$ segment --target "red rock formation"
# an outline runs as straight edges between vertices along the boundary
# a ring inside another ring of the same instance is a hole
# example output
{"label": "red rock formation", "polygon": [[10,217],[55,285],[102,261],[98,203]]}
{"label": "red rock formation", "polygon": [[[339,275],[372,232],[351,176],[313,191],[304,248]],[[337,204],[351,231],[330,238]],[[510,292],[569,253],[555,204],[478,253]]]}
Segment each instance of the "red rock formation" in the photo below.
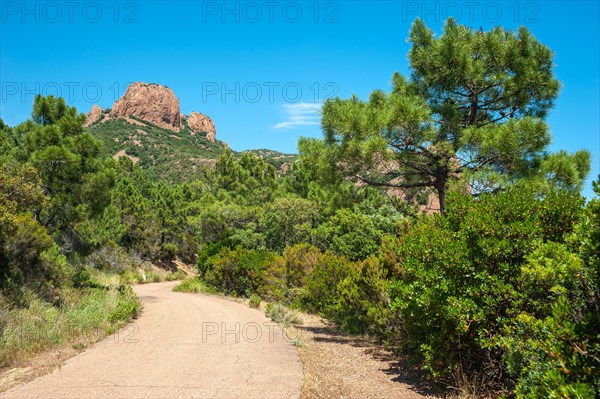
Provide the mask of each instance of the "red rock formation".
{"label": "red rock formation", "polygon": [[130,85],[123,96],[114,104],[110,115],[114,118],[125,118],[129,116],[133,116],[144,120],[154,124],[160,127],[175,131],[181,130],[181,123],[180,106],[179,101],[171,89],[157,84],[149,84],[141,82],[135,82]]}
{"label": "red rock formation", "polygon": [[104,114],[102,108],[97,105],[93,105],[91,110],[92,111],[87,114],[87,119],[85,123],[84,124],[85,128],[93,124],[102,118]]}
{"label": "red rock formation", "polygon": [[215,126],[211,118],[203,114],[192,111],[187,119],[187,123],[192,131],[192,135],[197,133],[204,132],[207,134],[207,139],[212,142],[216,142],[216,131]]}

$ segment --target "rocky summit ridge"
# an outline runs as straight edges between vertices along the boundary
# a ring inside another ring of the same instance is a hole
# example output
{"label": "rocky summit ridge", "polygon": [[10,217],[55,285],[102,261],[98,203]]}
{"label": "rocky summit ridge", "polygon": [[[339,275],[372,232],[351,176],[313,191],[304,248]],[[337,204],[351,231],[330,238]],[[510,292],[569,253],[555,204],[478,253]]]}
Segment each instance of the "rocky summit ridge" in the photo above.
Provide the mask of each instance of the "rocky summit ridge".
{"label": "rocky summit ridge", "polygon": [[199,133],[205,133],[208,140],[212,142],[216,142],[216,128],[211,118],[204,114],[192,111],[189,116],[183,115],[180,110],[180,102],[172,90],[165,86],[153,83],[135,82],[129,85],[122,97],[115,102],[109,112],[105,112],[95,104],[87,115],[86,126],[90,126],[97,123],[105,122],[111,119],[124,119],[128,122],[135,124],[138,119],[174,132],[180,132],[186,123],[192,135]]}

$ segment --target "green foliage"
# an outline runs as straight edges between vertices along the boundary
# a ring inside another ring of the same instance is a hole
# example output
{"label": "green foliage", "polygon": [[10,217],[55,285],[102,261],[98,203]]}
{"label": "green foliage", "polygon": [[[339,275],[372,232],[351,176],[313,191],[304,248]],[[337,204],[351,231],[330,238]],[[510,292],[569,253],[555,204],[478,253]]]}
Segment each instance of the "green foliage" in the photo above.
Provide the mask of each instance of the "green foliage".
{"label": "green foliage", "polygon": [[116,168],[116,185],[112,192],[112,203],[95,223],[90,225],[89,231],[97,237],[104,237],[105,242],[110,242],[158,262],[168,263],[177,256],[186,261],[192,261],[199,246],[194,235],[194,229],[188,219],[189,206],[187,202],[194,195],[188,186],[169,186],[160,181],[154,181],[146,173],[126,159],[121,159]]}
{"label": "green foliage", "polygon": [[[600,202],[597,197],[589,202],[582,218],[565,245],[558,247],[554,245],[536,252],[529,257],[529,264],[523,269],[531,279],[532,292],[546,291],[549,298],[544,302],[540,299],[536,307],[542,311],[518,319],[516,330],[512,337],[506,339],[507,363],[518,379],[516,394],[519,398],[574,397],[583,398],[592,398],[600,395],[600,292]],[[596,180],[594,187],[596,194],[600,194],[600,183]]]}
{"label": "green foliage", "polygon": [[176,272],[172,272],[167,275],[166,277],[166,281],[182,281],[186,279],[187,278],[187,274],[182,270],[177,270]]}
{"label": "green foliage", "polygon": [[315,231],[315,240],[321,248],[330,250],[336,253],[347,257],[352,260],[363,259],[376,252],[381,242],[382,232],[377,230],[374,224],[369,217],[351,211],[347,209],[340,209],[329,220],[318,227]]}
{"label": "green foliage", "polygon": [[32,120],[39,125],[49,125],[59,123],[59,121],[67,119],[78,119],[83,123],[82,115],[78,115],[74,107],[68,107],[63,98],[56,98],[53,96],[44,97],[39,94],[37,94],[34,100],[32,115]]}
{"label": "green foliage", "polygon": [[[576,288],[582,265],[564,250],[565,237],[572,233],[581,216],[582,197],[568,192],[549,192],[543,198],[530,190],[516,188],[497,195],[485,195],[476,200],[463,195],[455,195],[448,204],[447,217],[426,218],[397,240],[393,270],[396,281],[391,289],[393,308],[401,321],[402,334],[394,340],[404,339],[407,349],[415,355],[435,377],[448,379],[459,370],[469,378],[480,378],[482,373],[489,385],[507,383],[502,360],[505,347],[503,343],[515,328],[515,323],[526,315],[542,318],[549,314],[549,305],[560,295]],[[556,257],[555,261],[546,260],[548,256]]]}
{"label": "green foliage", "polygon": [[136,318],[141,309],[141,303],[131,287],[128,285],[126,286],[119,286],[118,290],[119,292],[119,300],[115,309],[109,313],[108,320],[112,322],[126,322],[132,318]]}
{"label": "green foliage", "polygon": [[323,255],[318,258],[314,265],[312,272],[306,279],[305,286],[298,299],[299,303],[306,309],[313,312],[317,312],[329,317],[335,318],[336,314],[336,306],[339,295],[339,283],[349,276],[352,272],[355,265],[345,257],[337,255],[327,250]]}
{"label": "green foliage", "polygon": [[187,278],[189,279],[184,279],[181,283],[173,288],[173,291],[177,292],[198,293],[210,293],[214,291],[207,287],[203,281],[198,278]]}
{"label": "green foliage", "polygon": [[271,204],[266,207],[263,217],[261,221],[261,225],[264,230],[268,247],[276,251],[280,251],[287,246],[291,246],[302,242],[306,242],[310,241],[311,232],[318,220],[318,209],[314,203],[305,199],[284,197],[277,199]]}
{"label": "green foliage", "polygon": [[133,270],[127,269],[126,270],[122,270],[119,274],[119,280],[122,285],[141,284],[145,283],[146,281],[141,273],[138,272]]}
{"label": "green foliage", "polygon": [[0,289],[11,299],[26,306],[26,297],[21,294],[28,290],[38,291],[44,298],[50,300],[56,299],[57,291],[69,276],[65,259],[47,231],[33,216],[46,204],[47,197],[43,195],[41,182],[35,170],[28,165],[7,164],[1,165],[0,182]]}
{"label": "green foliage", "polygon": [[241,296],[250,295],[258,290],[261,282],[265,263],[269,261],[273,255],[265,251],[249,250],[241,247],[237,247],[233,250],[225,246],[214,259],[213,257],[211,268],[205,273],[204,278],[205,282],[210,286],[222,292],[234,295]]}
{"label": "green foliage", "polygon": [[239,159],[235,159],[233,152],[228,149],[221,153],[217,159],[214,171],[214,181],[217,186],[230,191],[234,192],[239,195],[253,193],[255,197],[254,201],[269,200],[276,184],[276,176],[274,167],[252,153],[246,152],[242,153]]}
{"label": "green foliage", "polygon": [[249,306],[252,308],[257,308],[259,307],[262,300],[260,296],[256,294],[252,294],[249,298]]}
{"label": "green foliage", "polygon": [[223,247],[222,241],[215,243],[208,243],[204,245],[198,255],[197,264],[199,274],[202,276],[211,268],[212,262],[212,258],[218,255]]}
{"label": "green foliage", "polygon": [[274,256],[270,261],[265,264],[265,269],[262,275],[262,283],[258,293],[272,301],[280,301],[290,304],[296,301],[297,297],[305,283],[306,278],[311,274],[315,264],[321,256],[321,252],[315,247],[308,244],[298,244],[291,247],[286,247],[282,256]]}
{"label": "green foliage", "polygon": [[334,320],[347,330],[356,333],[368,332],[385,340],[389,333],[388,329],[393,316],[390,311],[390,302],[388,294],[388,288],[387,271],[376,257],[370,257],[365,260],[357,263],[350,269],[350,273],[337,284],[337,301],[332,312]]}
{"label": "green foliage", "polygon": [[84,116],[78,114],[75,108],[66,106],[63,99],[50,96],[44,97],[37,95],[34,101],[32,119],[14,128],[21,141],[14,151],[14,158],[35,168],[49,199],[39,213],[39,220],[48,230],[63,248],[71,248],[83,252],[90,245],[79,232],[81,224],[98,216],[110,202],[110,194],[114,181],[114,176],[100,155],[100,143],[88,133],[83,131]]}

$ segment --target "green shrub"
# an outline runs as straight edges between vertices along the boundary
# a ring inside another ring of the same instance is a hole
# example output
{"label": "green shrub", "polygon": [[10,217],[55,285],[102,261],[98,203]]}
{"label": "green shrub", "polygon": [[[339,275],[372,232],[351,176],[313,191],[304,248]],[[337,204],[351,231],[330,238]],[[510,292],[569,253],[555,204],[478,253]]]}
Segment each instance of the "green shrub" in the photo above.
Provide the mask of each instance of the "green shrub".
{"label": "green shrub", "polygon": [[214,291],[208,288],[204,282],[197,277],[185,279],[178,285],[173,288],[173,291],[177,292],[198,293],[210,293]]}
{"label": "green shrub", "polygon": [[322,254],[316,247],[308,244],[298,244],[284,249],[283,256],[273,256],[271,260],[265,264],[265,269],[262,276],[263,278],[262,284],[259,290],[260,294],[272,301],[281,301],[290,304],[296,300],[300,288],[304,286],[307,276],[311,274],[315,264]]}
{"label": "green shrub", "polygon": [[318,227],[315,231],[316,241],[322,249],[327,249],[353,260],[363,259],[376,252],[381,242],[382,232],[377,230],[373,222],[368,216],[360,214],[348,209],[341,209],[336,212],[328,221]]}
{"label": "green shrub", "polygon": [[145,282],[143,276],[139,272],[132,270],[125,270],[120,273],[119,273],[121,285],[128,285],[140,283],[140,284]]}
{"label": "green shrub", "polygon": [[97,279],[88,268],[82,267],[74,273],[72,281],[75,288],[105,288]]}
{"label": "green shrub", "polygon": [[141,309],[141,303],[131,287],[132,286],[119,286],[118,290],[119,292],[118,301],[116,309],[110,313],[108,319],[113,322],[125,322],[132,318],[137,317]]}
{"label": "green shrub", "polygon": [[182,270],[176,270],[178,271],[174,273],[172,272],[167,275],[166,278],[167,281],[175,281],[184,280],[187,276],[187,274]]}
{"label": "green shrub", "polygon": [[262,300],[260,296],[256,294],[252,294],[249,299],[249,306],[252,308],[257,308],[259,307]]}
{"label": "green shrub", "polygon": [[217,256],[223,247],[222,241],[215,243],[208,243],[203,245],[201,250],[198,254],[197,263],[198,273],[202,276],[211,268],[212,264],[211,258]]}
{"label": "green shrub", "polygon": [[[590,201],[584,215],[565,245],[552,243],[546,243],[530,255],[523,271],[529,283],[526,290],[531,296],[538,312],[531,311],[520,316],[513,331],[502,341],[507,352],[506,361],[511,374],[517,379],[516,398],[548,398],[552,397],[585,398],[596,398],[600,396],[600,300],[600,200],[596,197]],[[600,194],[600,180],[594,183],[595,194]],[[554,213],[559,223],[561,213]]]}
{"label": "green shrub", "polygon": [[162,247],[160,255],[160,259],[167,262],[173,260],[175,257],[179,252],[179,250],[176,244],[172,243],[165,243]]}
{"label": "green shrub", "polygon": [[384,339],[388,331],[388,321],[392,316],[389,309],[390,304],[387,292],[388,286],[387,276],[388,271],[376,257],[370,257],[365,260],[357,263],[351,268],[347,276],[337,284],[338,297],[332,312],[333,319],[344,329],[354,333],[362,333],[366,332]]}
{"label": "green shrub", "polygon": [[155,283],[163,281],[162,280],[162,276],[158,272],[152,271],[150,271],[146,273],[146,282],[150,283],[151,282]]}
{"label": "green shrub", "polygon": [[224,293],[242,296],[251,294],[257,291],[261,284],[262,280],[262,273],[266,262],[270,261],[274,255],[266,251],[256,251],[238,247],[233,250],[226,247],[219,252],[218,256],[212,258],[212,264],[209,270],[205,274],[204,278],[207,284]]}
{"label": "green shrub", "polygon": [[306,284],[297,301],[300,306],[312,312],[316,312],[331,318],[336,318],[336,306],[339,296],[338,285],[351,274],[354,264],[344,257],[335,254],[327,250],[323,255],[318,258],[311,273],[306,279]]}
{"label": "green shrub", "polygon": [[265,268],[262,274],[262,279],[261,284],[257,291],[263,297],[271,301],[284,301],[287,297],[289,287],[287,286],[285,260],[282,256],[274,256],[269,261],[265,263]]}

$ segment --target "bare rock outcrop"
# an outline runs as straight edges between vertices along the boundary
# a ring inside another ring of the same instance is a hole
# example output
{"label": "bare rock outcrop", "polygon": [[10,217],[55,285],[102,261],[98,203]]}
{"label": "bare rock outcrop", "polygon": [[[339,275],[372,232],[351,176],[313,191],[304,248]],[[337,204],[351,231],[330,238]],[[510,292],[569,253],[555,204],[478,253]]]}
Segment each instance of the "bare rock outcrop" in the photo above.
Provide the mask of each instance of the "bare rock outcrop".
{"label": "bare rock outcrop", "polygon": [[203,114],[192,111],[187,119],[187,123],[191,130],[193,135],[197,133],[204,132],[207,134],[207,139],[212,142],[216,142],[216,129],[214,124],[210,117]]}
{"label": "bare rock outcrop", "polygon": [[181,123],[180,104],[178,99],[175,95],[172,90],[165,86],[140,82],[135,82],[130,85],[123,96],[114,104],[110,115],[114,118],[124,118],[132,116],[154,124],[160,127],[175,131],[181,131]]}
{"label": "bare rock outcrop", "polygon": [[90,126],[101,119],[104,115],[102,108],[97,105],[93,105],[91,111],[87,114],[87,118],[85,123],[84,124],[85,128],[86,127]]}

